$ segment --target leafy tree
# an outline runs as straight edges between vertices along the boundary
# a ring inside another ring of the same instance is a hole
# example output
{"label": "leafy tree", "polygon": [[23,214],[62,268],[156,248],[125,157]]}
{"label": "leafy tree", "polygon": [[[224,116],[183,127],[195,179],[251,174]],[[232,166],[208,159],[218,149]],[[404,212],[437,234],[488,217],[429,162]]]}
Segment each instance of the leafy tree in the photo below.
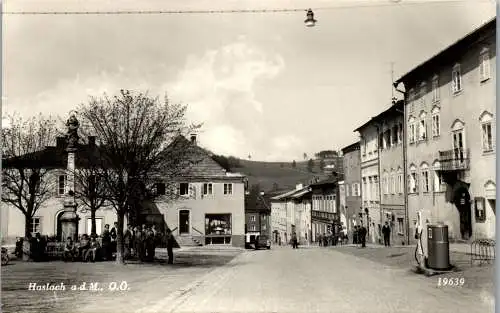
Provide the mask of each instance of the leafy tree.
{"label": "leafy tree", "polygon": [[49,116],[39,115],[28,119],[24,119],[16,114],[7,117],[9,128],[2,128],[2,148],[3,152],[2,171],[2,201],[14,206],[22,212],[25,218],[25,237],[30,233],[33,218],[41,207],[52,195],[55,186],[50,176],[50,164],[46,164],[41,152],[48,146],[52,144],[57,135],[56,119]]}
{"label": "leafy tree", "polygon": [[180,135],[187,134],[201,125],[188,125],[185,118],[186,106],[170,103],[166,97],[163,102],[156,98],[151,97],[147,94],[121,90],[118,95],[111,97],[105,94],[100,97],[92,97],[88,103],[80,105],[79,112],[84,124],[89,125],[93,132],[99,139],[101,146],[99,150],[103,182],[109,193],[108,199],[116,211],[118,227],[117,232],[117,263],[123,263],[123,230],[125,213],[131,213],[137,215],[136,209],[140,209],[142,201],[147,200],[160,195],[150,190],[160,181],[165,182],[164,194],[160,196],[166,201],[172,201],[177,199],[177,188],[174,178],[184,175],[193,163],[198,161],[195,157],[198,150]]}
{"label": "leafy tree", "polygon": [[306,160],[308,156],[306,155],[308,154],[304,152],[303,155],[304,160]]}
{"label": "leafy tree", "polygon": [[307,164],[307,170],[312,173],[313,171],[314,166],[314,162],[313,159],[309,159],[308,163]]}
{"label": "leafy tree", "polygon": [[324,159],[321,159],[320,162],[319,167],[320,165],[321,170],[323,170],[325,166],[325,163]]}
{"label": "leafy tree", "polygon": [[294,159],[292,163],[292,168],[296,168],[296,162]]}
{"label": "leafy tree", "polygon": [[338,156],[338,152],[333,150],[324,150],[315,154],[315,157],[319,159],[323,159],[327,158],[334,157]]}

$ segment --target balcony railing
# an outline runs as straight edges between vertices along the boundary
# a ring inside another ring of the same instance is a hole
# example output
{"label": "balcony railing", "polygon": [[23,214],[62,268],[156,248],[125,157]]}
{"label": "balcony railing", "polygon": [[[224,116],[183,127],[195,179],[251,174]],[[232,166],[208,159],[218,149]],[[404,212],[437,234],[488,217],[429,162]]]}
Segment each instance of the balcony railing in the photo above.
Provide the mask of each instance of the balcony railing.
{"label": "balcony railing", "polygon": [[443,171],[452,171],[469,170],[469,149],[459,148],[461,149],[455,149],[443,151],[439,151],[439,155],[440,169]]}

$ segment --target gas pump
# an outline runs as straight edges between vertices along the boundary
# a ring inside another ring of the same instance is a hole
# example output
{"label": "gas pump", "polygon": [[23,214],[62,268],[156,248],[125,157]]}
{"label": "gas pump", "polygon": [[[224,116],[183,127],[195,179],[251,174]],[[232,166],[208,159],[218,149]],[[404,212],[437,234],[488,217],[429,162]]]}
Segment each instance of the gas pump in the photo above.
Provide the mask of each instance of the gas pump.
{"label": "gas pump", "polygon": [[417,220],[415,226],[415,238],[417,241],[415,253],[415,258],[417,262],[420,267],[427,267],[427,259],[428,255],[427,244],[427,228],[428,220],[424,221],[422,214],[422,210],[417,212]]}

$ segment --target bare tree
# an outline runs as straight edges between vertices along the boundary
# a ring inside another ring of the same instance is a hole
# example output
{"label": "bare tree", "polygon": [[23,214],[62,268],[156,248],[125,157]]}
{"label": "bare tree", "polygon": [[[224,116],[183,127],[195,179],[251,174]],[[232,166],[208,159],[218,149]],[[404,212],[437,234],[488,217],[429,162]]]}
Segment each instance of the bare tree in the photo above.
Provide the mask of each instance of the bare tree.
{"label": "bare tree", "polygon": [[2,201],[12,205],[20,210],[25,217],[25,237],[30,233],[33,218],[42,205],[52,196],[54,184],[50,178],[49,173],[52,166],[58,166],[51,160],[47,160],[44,156],[44,150],[53,143],[57,134],[56,119],[49,116],[40,115],[28,119],[24,119],[17,115],[8,116],[9,127],[2,129],[2,147],[3,153],[2,160]]}
{"label": "bare tree", "polygon": [[166,96],[163,102],[146,94],[121,90],[118,95],[111,97],[105,94],[101,97],[90,99],[89,103],[80,105],[79,110],[83,123],[87,123],[100,141],[99,154],[100,166],[103,174],[104,184],[109,193],[108,198],[117,213],[117,263],[123,263],[123,228],[125,215],[140,207],[141,201],[155,197],[158,193],[150,192],[150,187],[156,184],[160,176],[167,183],[162,196],[166,201],[176,199],[177,192],[175,178],[187,173],[191,165],[198,161],[193,157],[199,150],[182,136],[201,125],[188,125],[185,118],[186,106],[174,104],[170,104]]}

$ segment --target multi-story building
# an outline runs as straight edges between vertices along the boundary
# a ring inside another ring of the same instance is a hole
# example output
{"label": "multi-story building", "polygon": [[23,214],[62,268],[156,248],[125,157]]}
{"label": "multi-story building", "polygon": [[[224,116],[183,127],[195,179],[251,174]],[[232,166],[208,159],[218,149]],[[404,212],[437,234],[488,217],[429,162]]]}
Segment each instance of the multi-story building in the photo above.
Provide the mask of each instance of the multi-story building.
{"label": "multi-story building", "polygon": [[388,222],[391,228],[391,242],[398,244],[403,244],[408,242],[408,238],[406,228],[405,192],[404,187],[404,170],[403,143],[404,101],[395,101],[392,106],[375,117],[371,120],[378,126],[379,132],[379,156],[381,189],[380,192],[380,203],[382,224]]}
{"label": "multi-story building", "polygon": [[344,227],[347,229],[347,225],[349,224],[348,219],[350,220],[351,218],[347,216],[346,211],[346,201],[345,184],[344,180],[342,180],[338,182],[338,186],[339,210],[339,218],[342,225]]}
{"label": "multi-story building", "polygon": [[339,213],[337,209],[338,205],[338,178],[333,177],[313,184],[309,186],[312,193],[312,212],[311,216],[312,232],[312,241],[316,242],[318,235],[329,234],[331,227],[335,221],[340,221]]}
{"label": "multi-story building", "polygon": [[[156,224],[162,228],[169,226],[180,245],[202,244],[223,244],[244,247],[244,176],[236,173],[229,173],[213,160],[207,152],[196,144],[196,136],[192,136],[190,141],[180,135],[176,142],[182,141],[186,144],[195,146],[198,152],[196,156],[197,162],[193,165],[180,177],[176,177],[173,183],[177,185],[177,196],[174,200],[166,197],[166,183],[159,179],[155,187],[157,198],[152,202],[142,203],[142,210],[137,218],[136,223]],[[54,181],[54,192],[52,196],[37,212],[30,227],[35,232],[50,236],[55,235],[60,238],[64,196],[68,193],[68,184],[66,180],[67,154],[65,149],[67,140],[63,137],[58,137],[56,147],[48,147],[39,153],[51,168],[51,175],[47,178]],[[5,237],[24,236],[25,222],[23,214],[17,209],[2,202],[2,211],[8,210],[8,226],[5,232]],[[113,207],[98,209],[96,216],[97,235],[103,230],[105,224],[113,224],[116,220],[116,215]],[[90,209],[80,202],[78,208],[79,222],[77,228],[79,234],[90,233]],[[90,136],[88,145],[79,145],[76,151],[75,161],[77,169],[82,167],[86,163],[81,163],[89,153],[89,149],[95,149],[95,138]]]}
{"label": "multi-story building", "polygon": [[293,233],[296,233],[298,239],[301,244],[305,244],[311,241],[311,191],[309,187],[298,184],[295,190],[289,191],[280,195],[275,196],[271,198],[271,213],[274,237],[273,240],[279,243],[281,237],[281,242],[285,244],[289,242]]}
{"label": "multi-story building", "polygon": [[372,242],[379,242],[381,225],[380,210],[379,168],[378,151],[378,130],[377,125],[371,120],[354,130],[360,133],[360,138],[361,160],[360,165],[361,169],[362,189],[362,204],[363,210],[361,219],[361,223],[366,226],[368,232],[367,237],[367,241]]}
{"label": "multi-story building", "polygon": [[[359,223],[359,214],[363,212],[361,190],[361,170],[360,163],[361,159],[360,148],[360,142],[358,141],[342,149],[343,157],[344,179],[346,204],[345,205],[346,214],[348,218],[347,228],[350,235],[352,232],[353,226]],[[349,237],[352,238],[351,234]]]}
{"label": "multi-story building", "polygon": [[[407,140],[408,206],[410,219],[416,220],[416,211],[421,211],[424,219],[432,223],[442,222],[448,225],[450,239],[464,239],[480,237],[494,238],[496,216],[495,139],[496,113],[495,109],[496,73],[496,20],[491,20],[408,72],[395,82],[395,87],[404,85]],[[410,223],[412,234],[415,226]]]}
{"label": "multi-story building", "polygon": [[257,235],[258,236],[266,236],[270,239],[271,230],[270,219],[271,212],[271,208],[269,203],[263,191],[255,195],[251,194],[245,194],[245,224],[246,244],[253,243]]}

